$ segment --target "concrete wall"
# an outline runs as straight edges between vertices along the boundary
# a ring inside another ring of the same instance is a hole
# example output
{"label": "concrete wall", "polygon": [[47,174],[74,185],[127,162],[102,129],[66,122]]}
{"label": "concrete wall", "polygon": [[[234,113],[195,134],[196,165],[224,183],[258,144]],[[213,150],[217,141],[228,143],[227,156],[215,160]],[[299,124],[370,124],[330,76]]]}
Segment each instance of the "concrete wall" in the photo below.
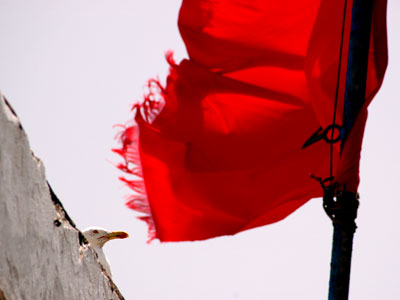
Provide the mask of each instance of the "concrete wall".
{"label": "concrete wall", "polygon": [[0,93],[0,299],[14,300],[23,299],[31,300],[40,299],[66,299],[70,300],[81,299],[123,299],[117,288],[98,263],[96,254],[87,244],[85,240],[65,211],[46,181],[44,165],[40,160],[32,154],[27,137],[17,117],[4,97]]}

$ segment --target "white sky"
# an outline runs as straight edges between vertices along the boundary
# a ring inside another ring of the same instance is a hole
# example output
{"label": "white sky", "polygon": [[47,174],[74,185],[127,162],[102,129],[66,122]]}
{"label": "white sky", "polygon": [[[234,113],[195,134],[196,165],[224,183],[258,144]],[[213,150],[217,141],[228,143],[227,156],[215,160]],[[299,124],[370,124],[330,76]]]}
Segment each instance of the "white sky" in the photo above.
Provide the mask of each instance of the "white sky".
{"label": "white sky", "polygon": [[[130,119],[130,105],[142,95],[144,82],[150,77],[159,75],[163,80],[168,67],[164,59],[164,50],[174,49],[178,60],[186,55],[176,24],[180,1],[145,0],[0,0],[0,89],[17,112],[27,133],[34,153],[44,161],[49,182],[80,230],[95,225],[114,230],[124,230],[132,234],[130,239],[111,242],[104,248],[111,262],[115,281],[127,300],[190,300],[326,299],[328,288],[332,227],[322,208],[320,199],[313,200],[282,222],[229,237],[216,238],[208,241],[190,243],[146,244],[147,226],[134,218],[134,212],[124,207],[124,196],[129,192],[117,178],[121,174],[108,161],[117,162],[119,158],[109,150],[117,144],[112,140],[117,131],[112,126]],[[382,89],[371,105],[362,156],[359,217],[354,246],[350,299],[400,299],[400,217],[399,176],[400,156],[399,130],[400,126],[398,94],[400,66],[400,5],[399,0],[389,0],[388,15],[389,47],[389,66]]]}

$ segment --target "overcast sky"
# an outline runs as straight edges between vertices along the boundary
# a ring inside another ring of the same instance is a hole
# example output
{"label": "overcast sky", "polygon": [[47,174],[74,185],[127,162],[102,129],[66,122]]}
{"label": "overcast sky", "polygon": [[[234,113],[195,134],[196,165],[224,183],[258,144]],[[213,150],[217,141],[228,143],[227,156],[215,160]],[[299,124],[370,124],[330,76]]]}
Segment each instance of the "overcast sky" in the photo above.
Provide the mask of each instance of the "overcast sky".
{"label": "overcast sky", "polygon": [[[49,182],[72,218],[80,229],[96,225],[112,230],[125,230],[131,234],[131,239],[112,241],[104,248],[111,263],[115,281],[127,300],[200,300],[316,299],[326,299],[328,289],[332,227],[321,206],[321,199],[314,199],[283,221],[272,225],[247,231],[232,237],[223,237],[201,242],[146,244],[147,232],[146,225],[135,219],[134,212],[124,207],[124,196],[129,192],[117,178],[121,174],[111,164],[120,160],[110,149],[117,146],[113,138],[117,132],[113,125],[126,122],[131,116],[129,111],[131,104],[143,94],[143,86],[148,78],[159,75],[164,80],[168,67],[164,59],[164,52],[169,49],[175,50],[177,61],[187,56],[176,25],[180,1],[176,0],[0,0],[0,90],[7,98],[18,114],[36,156],[43,160]],[[392,300],[400,299],[400,203],[399,188],[400,144],[399,140],[400,30],[400,1],[389,0],[388,13],[389,53],[389,65],[383,87],[371,105],[364,142],[361,165],[361,202],[354,245],[350,299]]]}

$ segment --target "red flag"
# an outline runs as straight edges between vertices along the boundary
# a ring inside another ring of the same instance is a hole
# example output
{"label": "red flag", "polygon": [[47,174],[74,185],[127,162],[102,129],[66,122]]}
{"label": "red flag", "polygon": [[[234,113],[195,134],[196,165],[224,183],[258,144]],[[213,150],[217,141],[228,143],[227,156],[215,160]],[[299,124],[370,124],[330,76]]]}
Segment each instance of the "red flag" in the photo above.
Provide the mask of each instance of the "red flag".
{"label": "red flag", "polygon": [[343,112],[343,104],[352,1],[338,0],[275,1],[265,0],[183,0],[179,18],[179,28],[190,58],[176,65],[170,53],[167,57],[171,67],[165,88],[155,81],[149,81],[149,92],[144,101],[134,106],[136,124],[125,129],[121,136],[122,148],[116,151],[124,157],[124,163],[119,167],[136,178],[123,180],[136,192],[128,201],[128,206],[145,214],[142,219],[149,223],[152,236],[164,241],[200,240],[222,235],[228,235],[281,220],[312,198],[322,196],[323,192],[318,182],[310,177],[333,178],[355,192],[358,185],[359,156],[366,117],[366,107],[381,85],[387,62],[386,35],[386,0],[375,0],[369,58],[366,102],[340,155],[340,138],[339,133]]}

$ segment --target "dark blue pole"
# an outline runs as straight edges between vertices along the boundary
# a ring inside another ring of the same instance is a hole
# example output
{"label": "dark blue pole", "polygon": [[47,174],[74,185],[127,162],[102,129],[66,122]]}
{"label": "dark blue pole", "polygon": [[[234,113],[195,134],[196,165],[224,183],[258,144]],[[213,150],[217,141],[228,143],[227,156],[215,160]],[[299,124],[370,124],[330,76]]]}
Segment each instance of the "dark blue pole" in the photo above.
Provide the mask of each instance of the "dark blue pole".
{"label": "dark blue pole", "polygon": [[353,0],[352,17],[347,70],[346,79],[346,84],[344,104],[343,122],[341,131],[342,145],[343,146],[350,131],[359,112],[365,101],[365,94],[367,74],[369,46],[370,40],[371,24],[373,4],[374,0]]}
{"label": "dark blue pole", "polygon": [[356,228],[355,219],[357,215],[357,210],[359,203],[356,194],[349,192],[342,192],[334,201],[332,196],[330,199],[331,204],[327,204],[326,199],[324,199],[324,207],[328,214],[332,219],[334,229],[331,262],[331,268],[329,290],[329,300],[347,300],[349,292],[350,275],[352,251],[353,239]]}
{"label": "dark blue pole", "polygon": [[[370,38],[373,0],[353,0],[351,28],[349,47],[348,62],[346,78],[346,88],[345,93],[343,122],[341,130],[342,148],[346,140],[358,114],[365,101],[365,93],[367,74],[369,44]],[[328,300],[348,300],[352,251],[353,239],[354,233],[356,228],[355,219],[357,215],[358,201],[356,193],[344,192],[338,194],[333,186],[332,189],[325,192],[324,203],[324,207],[333,222],[334,229],[332,251],[329,293]]]}

